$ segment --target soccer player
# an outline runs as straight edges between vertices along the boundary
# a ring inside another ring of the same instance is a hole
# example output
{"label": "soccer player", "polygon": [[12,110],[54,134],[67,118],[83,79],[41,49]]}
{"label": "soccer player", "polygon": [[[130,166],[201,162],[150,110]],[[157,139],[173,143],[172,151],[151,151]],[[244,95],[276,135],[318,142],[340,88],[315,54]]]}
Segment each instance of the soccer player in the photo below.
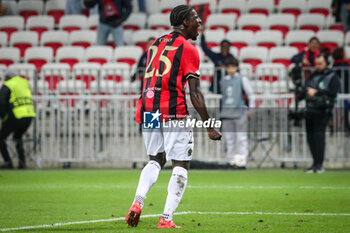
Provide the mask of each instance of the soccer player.
{"label": "soccer player", "polygon": [[[179,5],[173,9],[170,15],[170,22],[173,27],[173,32],[157,38],[149,50],[147,64],[144,79],[143,91],[137,107],[136,119],[137,123],[144,123],[146,113],[152,112],[155,118],[160,116],[161,120],[181,121],[187,118],[187,112],[185,89],[189,82],[191,102],[204,122],[209,119],[204,99],[200,89],[199,62],[199,55],[196,47],[187,41],[189,39],[196,40],[202,22],[194,9],[186,5]],[[192,157],[193,143],[192,129],[187,127],[166,130],[161,127],[157,129],[143,129],[143,137],[150,160],[141,173],[134,201],[126,216],[126,221],[129,226],[137,227],[147,193],[156,181],[161,170],[167,160],[171,160],[173,169],[168,186],[168,193],[163,214],[159,221],[158,228],[181,228],[174,223],[172,218],[186,188],[189,163]],[[209,138],[213,140],[220,140],[221,134],[213,128],[208,127],[207,131]]]}

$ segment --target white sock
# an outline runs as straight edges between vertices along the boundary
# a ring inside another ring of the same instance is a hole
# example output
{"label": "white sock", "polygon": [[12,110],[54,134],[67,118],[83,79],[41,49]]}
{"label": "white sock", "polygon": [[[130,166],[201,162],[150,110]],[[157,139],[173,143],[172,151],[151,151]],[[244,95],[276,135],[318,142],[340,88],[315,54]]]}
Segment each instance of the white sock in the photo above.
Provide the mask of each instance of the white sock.
{"label": "white sock", "polygon": [[187,175],[188,173],[186,169],[181,167],[176,166],[173,170],[168,186],[168,194],[163,214],[163,218],[167,221],[168,221],[172,220],[173,214],[178,206],[181,200],[185,190],[187,183]]}
{"label": "white sock", "polygon": [[155,182],[157,181],[159,173],[161,169],[161,167],[159,163],[155,161],[152,160],[148,162],[148,163],[143,169],[140,175],[140,177],[138,185],[135,196],[135,200],[134,201],[138,200],[141,204],[141,207],[143,207],[143,202],[148,192]]}

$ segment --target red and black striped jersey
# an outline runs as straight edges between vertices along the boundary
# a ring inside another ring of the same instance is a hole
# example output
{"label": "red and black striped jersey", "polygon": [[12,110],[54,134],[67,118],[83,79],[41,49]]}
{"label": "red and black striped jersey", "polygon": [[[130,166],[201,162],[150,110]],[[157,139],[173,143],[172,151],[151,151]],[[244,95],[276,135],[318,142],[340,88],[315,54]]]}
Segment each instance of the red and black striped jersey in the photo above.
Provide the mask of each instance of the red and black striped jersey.
{"label": "red and black striped jersey", "polygon": [[147,64],[145,72],[142,93],[137,105],[136,120],[139,123],[143,123],[143,118],[144,112],[156,112],[158,109],[161,114],[161,120],[177,119],[181,119],[187,116],[188,112],[187,110],[185,90],[186,90],[188,78],[199,78],[199,56],[197,48],[187,41],[180,33],[174,32],[158,38],[155,41],[149,49],[147,59]]}

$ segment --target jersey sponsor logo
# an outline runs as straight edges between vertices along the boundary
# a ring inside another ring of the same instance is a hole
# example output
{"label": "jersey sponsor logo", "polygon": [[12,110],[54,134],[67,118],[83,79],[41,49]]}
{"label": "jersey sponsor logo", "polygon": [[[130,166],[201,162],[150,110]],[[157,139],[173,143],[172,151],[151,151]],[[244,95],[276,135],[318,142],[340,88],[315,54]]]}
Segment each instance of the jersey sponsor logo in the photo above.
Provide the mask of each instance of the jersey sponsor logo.
{"label": "jersey sponsor logo", "polygon": [[156,112],[144,112],[144,119],[143,128],[146,129],[160,129],[161,125],[161,121],[160,118],[161,114],[158,109]]}
{"label": "jersey sponsor logo", "polygon": [[150,90],[148,91],[147,92],[146,97],[149,98],[153,98],[154,96],[154,91]]}

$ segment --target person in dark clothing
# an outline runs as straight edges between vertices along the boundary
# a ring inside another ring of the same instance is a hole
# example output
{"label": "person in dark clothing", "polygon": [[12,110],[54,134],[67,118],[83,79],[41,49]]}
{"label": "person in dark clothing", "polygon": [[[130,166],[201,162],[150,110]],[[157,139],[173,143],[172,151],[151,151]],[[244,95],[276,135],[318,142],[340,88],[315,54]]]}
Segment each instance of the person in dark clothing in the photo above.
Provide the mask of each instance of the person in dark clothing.
{"label": "person in dark clothing", "polygon": [[[153,43],[155,39],[154,37],[150,37],[147,42],[147,50],[144,52],[140,58],[137,66],[136,71],[132,77],[131,76],[131,81],[133,82],[138,79],[138,77],[143,75],[147,64],[147,57],[148,49]],[[143,82],[143,76],[141,79],[140,93],[142,92]]]}
{"label": "person in dark clothing", "polygon": [[305,49],[305,50],[298,54],[292,57],[291,62],[294,63],[302,63],[303,67],[307,67],[314,66],[314,62],[316,57],[320,54],[320,42],[318,38],[316,37],[312,37],[309,41],[308,45]]}
{"label": "person in dark clothing", "polygon": [[201,38],[201,46],[204,52],[214,64],[216,72],[215,70],[214,78],[213,82],[212,82],[209,90],[212,92],[220,94],[221,92],[220,85],[219,85],[221,78],[222,74],[221,73],[221,68],[224,68],[225,61],[229,58],[236,58],[231,54],[230,53],[230,47],[231,43],[227,40],[225,40],[221,41],[220,46],[220,53],[216,53],[209,49],[207,45],[206,40],[204,34],[204,29],[202,29]]}
{"label": "person in dark clothing", "polygon": [[123,32],[123,27],[122,23],[128,18],[132,10],[131,0],[84,0],[84,4],[86,8],[91,8],[98,4],[99,21],[100,21],[98,26],[97,33],[97,45],[106,45],[109,34],[112,33],[114,40],[115,46],[120,46],[124,45]]}
{"label": "person in dark clothing", "polygon": [[[339,47],[333,51],[332,56],[334,61],[333,66],[333,68],[337,74],[340,78],[341,84],[341,93],[343,93],[348,94],[350,90],[349,77],[349,65],[347,61],[347,57],[345,51],[343,47]],[[345,128],[347,132],[350,132],[349,111],[349,100],[345,100],[344,103],[344,120]]]}
{"label": "person in dark clothing", "polygon": [[25,155],[22,138],[24,133],[25,133],[31,124],[32,118],[36,116],[33,104],[32,103],[31,93],[28,81],[20,76],[16,76],[14,72],[8,71],[5,75],[5,81],[0,91],[0,117],[2,122],[2,126],[0,130],[0,151],[5,163],[0,166],[3,169],[12,169],[13,165],[7,149],[7,146],[5,141],[8,136],[13,133],[19,160],[19,168],[26,168]]}
{"label": "person in dark clothing", "polygon": [[336,22],[341,22],[344,28],[345,33],[346,32],[350,30],[350,13],[349,15],[350,7],[350,0],[333,0],[331,4],[332,9],[332,13],[335,18]]}
{"label": "person in dark clothing", "polygon": [[336,73],[327,67],[326,59],[324,55],[318,55],[315,60],[315,70],[305,82],[305,90],[296,96],[298,100],[305,99],[306,101],[306,114],[305,118],[306,124],[307,141],[313,158],[313,165],[305,171],[309,173],[324,173],[323,165],[325,149],[325,133],[332,111],[337,94],[340,88],[340,83],[339,78]]}

